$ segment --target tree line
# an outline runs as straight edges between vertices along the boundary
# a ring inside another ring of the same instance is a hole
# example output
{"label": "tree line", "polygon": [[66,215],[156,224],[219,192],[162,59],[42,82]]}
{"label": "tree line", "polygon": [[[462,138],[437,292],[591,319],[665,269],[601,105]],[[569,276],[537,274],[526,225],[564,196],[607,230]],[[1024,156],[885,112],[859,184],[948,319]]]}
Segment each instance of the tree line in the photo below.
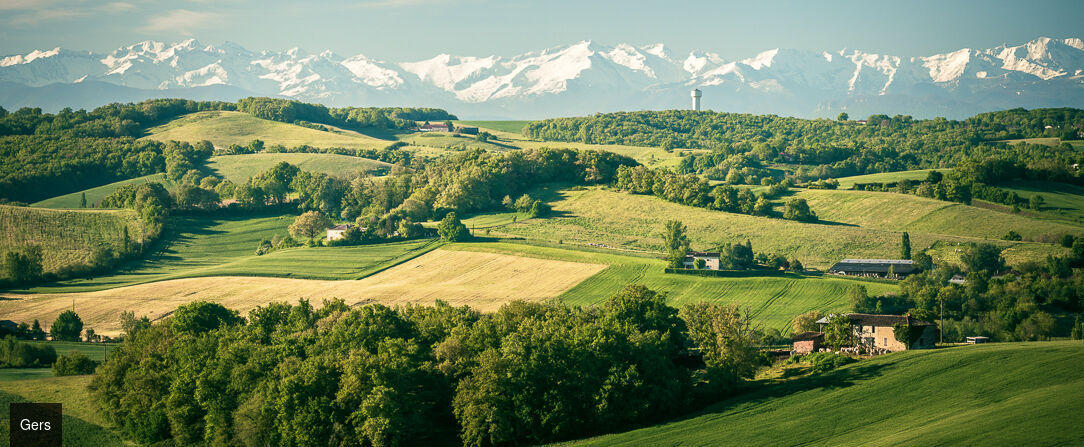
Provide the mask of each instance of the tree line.
{"label": "tree line", "polygon": [[[916,120],[908,116],[870,116],[867,125],[823,119],[813,120],[762,115],[684,111],[680,110],[606,113],[589,117],[548,119],[529,123],[524,129],[525,135],[546,140],[675,148],[709,149],[711,153],[690,155],[679,164],[680,172],[703,174],[720,180],[732,173],[761,177],[759,165],[766,163],[795,164],[794,173],[799,181],[906,170],[951,167],[969,159],[981,160],[991,156],[1005,156],[1047,167],[1077,181],[1081,177],[1069,167],[1084,158],[1067,144],[1055,148],[1021,147],[997,141],[1014,138],[1057,137],[1079,140],[1077,133],[1084,127],[1084,111],[1076,109],[1015,110],[983,114],[961,121],[942,119]],[[1032,157],[1027,153],[1036,151],[1056,156]]]}
{"label": "tree line", "polygon": [[737,308],[706,303],[690,304],[679,310],[666,304],[664,296],[641,286],[629,286],[597,307],[570,307],[557,303],[513,302],[490,314],[444,304],[390,308],[376,304],[353,309],[340,301],[327,301],[318,310],[304,300],[296,305],[274,303],[252,310],[246,318],[216,304],[198,302],[179,307],[170,319],[137,330],[113,351],[92,382],[91,390],[108,420],[127,437],[145,443],[277,445],[512,445],[558,441],[633,427],[681,414],[734,391],[763,362],[754,346],[755,334],[747,315]]}

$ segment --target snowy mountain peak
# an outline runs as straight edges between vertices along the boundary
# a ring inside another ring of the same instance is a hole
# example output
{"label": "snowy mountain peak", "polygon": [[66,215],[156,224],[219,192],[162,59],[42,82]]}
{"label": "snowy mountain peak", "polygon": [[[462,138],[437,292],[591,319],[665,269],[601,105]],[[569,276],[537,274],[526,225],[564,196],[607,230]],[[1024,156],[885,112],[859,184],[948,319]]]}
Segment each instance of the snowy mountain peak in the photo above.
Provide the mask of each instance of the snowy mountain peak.
{"label": "snowy mountain peak", "polygon": [[[251,51],[233,42],[203,46],[195,38],[173,43],[143,41],[103,54],[56,49],[0,57],[0,86],[23,86],[10,91],[0,89],[0,106],[35,104],[26,87],[45,88],[52,84],[100,85],[106,83],[143,92],[210,87],[254,95],[281,96],[333,105],[399,105],[438,106],[483,116],[530,117],[592,113],[597,111],[685,107],[689,87],[703,90],[703,105],[733,111],[822,116],[845,109],[857,117],[862,110],[911,114],[959,115],[1005,107],[1078,106],[1084,103],[1084,42],[1079,38],[1053,39],[1042,37],[1015,46],[1003,45],[986,49],[966,49],[920,57],[901,57],[857,50],[811,51],[776,48],[729,62],[716,53],[696,49],[683,58],[672,59],[663,43],[637,46],[622,43],[611,46],[587,40],[507,57],[441,55],[411,62],[383,62],[360,54],[345,58],[329,50],[312,53],[300,49]],[[100,90],[82,94],[90,99],[105,95]],[[108,103],[119,99],[101,97],[97,102]],[[71,94],[56,101],[70,101]]]}

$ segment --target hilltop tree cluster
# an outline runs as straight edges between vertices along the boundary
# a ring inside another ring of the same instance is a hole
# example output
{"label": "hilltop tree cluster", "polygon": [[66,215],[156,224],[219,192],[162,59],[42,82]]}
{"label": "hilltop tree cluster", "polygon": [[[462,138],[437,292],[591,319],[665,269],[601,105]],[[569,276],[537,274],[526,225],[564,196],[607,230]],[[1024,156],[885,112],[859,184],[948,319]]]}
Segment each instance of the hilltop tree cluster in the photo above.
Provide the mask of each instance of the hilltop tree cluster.
{"label": "hilltop tree cluster", "polygon": [[[179,308],[172,319],[135,331],[101,367],[90,387],[108,419],[130,438],[145,443],[272,445],[508,445],[551,442],[607,432],[667,418],[732,391],[758,364],[749,317],[735,308],[703,303],[679,310],[666,305],[663,296],[640,286],[630,286],[598,307],[582,308],[550,303],[513,302],[489,314],[446,305],[388,308],[377,304],[352,309],[340,301],[325,302],[318,310],[304,301],[296,305],[275,303],[253,310],[246,320],[214,303],[194,303]],[[695,347],[703,357],[690,354]]]}
{"label": "hilltop tree cluster", "polygon": [[[755,194],[748,189],[727,185],[712,186],[706,179],[693,174],[679,174],[667,169],[653,169],[642,166],[622,166],[617,169],[614,187],[636,194],[649,194],[680,204],[716,210],[760,216],[775,216],[771,200],[786,194],[789,190],[789,179],[775,184],[769,181],[765,190]],[[802,221],[816,221],[816,215],[808,209],[808,205],[804,199],[791,199],[786,202],[783,218]]]}

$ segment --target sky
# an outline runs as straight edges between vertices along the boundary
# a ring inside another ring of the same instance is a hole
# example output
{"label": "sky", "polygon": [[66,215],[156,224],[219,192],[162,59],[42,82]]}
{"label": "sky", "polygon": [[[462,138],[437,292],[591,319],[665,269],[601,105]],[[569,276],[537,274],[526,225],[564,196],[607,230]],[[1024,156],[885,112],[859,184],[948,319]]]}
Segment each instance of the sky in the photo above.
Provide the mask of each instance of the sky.
{"label": "sky", "polygon": [[1084,1],[914,0],[892,2],[792,1],[635,1],[559,0],[537,1],[507,0],[325,0],[300,2],[273,0],[0,0],[0,56],[58,47],[104,53],[148,39],[172,43],[195,37],[202,45],[235,42],[251,50],[284,50],[295,47],[314,53],[329,50],[345,56],[360,54],[394,62],[426,59],[441,53],[471,56],[508,56],[588,40],[608,45],[664,43],[672,55],[683,55],[694,49],[715,52],[727,59],[747,58],[774,47],[828,52],[847,48],[906,57],[931,55],[966,48],[988,48],[1003,44],[1017,45],[1041,36],[1056,38],[1083,37]]}

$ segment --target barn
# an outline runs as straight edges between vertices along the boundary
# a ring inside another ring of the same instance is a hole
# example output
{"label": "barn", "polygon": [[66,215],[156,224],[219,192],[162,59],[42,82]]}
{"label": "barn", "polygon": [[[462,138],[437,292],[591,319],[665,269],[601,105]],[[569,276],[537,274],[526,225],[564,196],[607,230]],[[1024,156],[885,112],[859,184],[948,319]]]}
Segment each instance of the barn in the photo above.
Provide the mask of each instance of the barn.
{"label": "barn", "polygon": [[834,274],[849,276],[892,278],[899,278],[917,272],[918,269],[913,260],[887,259],[844,259],[831,267],[828,272]]}

